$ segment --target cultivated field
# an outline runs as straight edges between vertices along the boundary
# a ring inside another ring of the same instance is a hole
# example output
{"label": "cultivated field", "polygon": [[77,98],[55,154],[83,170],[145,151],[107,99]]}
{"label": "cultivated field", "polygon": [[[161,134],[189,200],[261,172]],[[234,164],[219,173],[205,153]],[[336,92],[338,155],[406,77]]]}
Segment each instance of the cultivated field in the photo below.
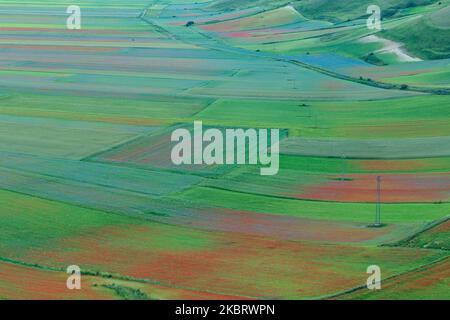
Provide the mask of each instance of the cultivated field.
{"label": "cultivated field", "polygon": [[[67,9],[72,0],[36,1],[0,0],[0,299],[449,299],[450,130],[450,0],[301,0],[204,0],[200,1],[168,0],[84,0],[77,3],[81,9],[81,30],[66,29]],[[189,128],[199,119],[208,128],[274,128],[281,129],[279,174],[261,177],[259,165],[197,165],[177,166],[171,162],[171,133],[178,128]],[[382,271],[382,290],[372,292],[365,287],[369,265],[379,265]],[[82,290],[66,289],[66,267],[76,264],[82,269]],[[382,11],[382,30],[369,30],[366,25],[369,4],[378,4]],[[381,180],[381,228],[368,227],[375,221],[378,176]]]}

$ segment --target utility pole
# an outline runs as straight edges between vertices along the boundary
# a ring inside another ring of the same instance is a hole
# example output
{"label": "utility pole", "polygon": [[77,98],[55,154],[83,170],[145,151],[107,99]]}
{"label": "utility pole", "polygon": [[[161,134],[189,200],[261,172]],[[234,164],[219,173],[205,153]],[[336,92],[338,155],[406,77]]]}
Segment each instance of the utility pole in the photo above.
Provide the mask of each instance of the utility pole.
{"label": "utility pole", "polygon": [[382,179],[381,176],[377,176],[377,189],[376,202],[377,200],[376,207],[376,211],[375,222],[374,226],[376,227],[380,227],[381,225],[381,183]]}
{"label": "utility pole", "polygon": [[292,82],[293,87],[291,88],[293,89],[297,89],[296,84],[296,80],[294,79],[288,79],[288,82]]}
{"label": "utility pole", "polygon": [[346,158],[345,154],[342,153],[341,156],[341,181],[344,181],[345,179],[344,175],[345,173],[346,162]]}

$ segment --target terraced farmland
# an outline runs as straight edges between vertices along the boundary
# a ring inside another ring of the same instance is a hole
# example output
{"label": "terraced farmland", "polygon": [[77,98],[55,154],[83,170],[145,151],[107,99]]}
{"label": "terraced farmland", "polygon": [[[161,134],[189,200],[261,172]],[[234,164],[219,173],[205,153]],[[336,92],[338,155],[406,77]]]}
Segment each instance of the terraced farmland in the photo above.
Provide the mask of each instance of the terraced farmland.
{"label": "terraced farmland", "polygon": [[[0,0],[0,299],[449,299],[450,117],[449,0],[302,1],[234,0],[177,1],[173,0],[84,0],[78,3],[81,9],[81,30],[66,29],[68,1]],[[222,133],[229,128],[281,129],[279,174],[262,177],[259,165],[175,165],[171,160],[173,130],[182,128],[191,133],[194,120]],[[368,266],[376,264],[382,269],[382,290],[372,292],[365,287]],[[382,11],[382,30],[369,30],[366,25],[368,4],[378,4]],[[67,267],[76,264],[82,271],[82,290],[67,290]],[[381,212],[381,226],[373,228],[377,202]]]}

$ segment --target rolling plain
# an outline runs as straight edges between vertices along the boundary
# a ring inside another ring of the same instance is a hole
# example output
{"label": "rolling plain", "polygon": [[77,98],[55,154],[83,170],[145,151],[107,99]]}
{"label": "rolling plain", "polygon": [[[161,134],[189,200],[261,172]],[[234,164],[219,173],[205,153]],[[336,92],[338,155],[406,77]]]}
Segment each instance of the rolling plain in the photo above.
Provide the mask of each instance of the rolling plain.
{"label": "rolling plain", "polygon": [[[274,0],[81,0],[81,30],[66,29],[68,0],[0,0],[0,299],[450,299],[450,18],[450,0],[306,0],[296,1]],[[258,166],[174,166],[170,161],[170,135],[174,128],[191,125],[196,120],[215,128],[276,128],[285,131],[280,147],[280,172],[274,176],[260,176]],[[383,289],[374,292],[365,287],[369,265],[381,266]],[[379,4],[383,18],[381,31],[367,29],[367,6]],[[82,290],[66,289],[67,266],[78,265],[82,271]],[[376,216],[377,176],[381,176],[381,228],[370,228]]]}

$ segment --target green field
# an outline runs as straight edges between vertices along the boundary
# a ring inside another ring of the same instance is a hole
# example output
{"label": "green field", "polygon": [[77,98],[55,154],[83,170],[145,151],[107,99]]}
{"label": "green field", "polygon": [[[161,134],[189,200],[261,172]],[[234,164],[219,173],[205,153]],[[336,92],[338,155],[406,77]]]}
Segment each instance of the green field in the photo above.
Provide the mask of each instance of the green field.
{"label": "green field", "polygon": [[[0,299],[449,299],[450,129],[450,91],[449,0],[341,0],[275,0],[146,0],[128,1],[84,0],[77,3],[81,9],[81,30],[66,29],[68,0],[26,1],[0,0]],[[175,165],[171,160],[171,135],[175,129],[190,129],[195,120],[222,133],[231,128],[281,129],[279,174],[262,177],[259,165]],[[76,264],[82,269],[82,290],[66,290],[67,266]],[[371,30],[366,27],[367,6],[375,4],[381,7],[382,30]],[[382,290],[367,290],[367,267],[376,264],[382,269]],[[381,212],[381,226],[373,228],[378,201]],[[379,199],[377,193],[377,177],[381,177]]]}

